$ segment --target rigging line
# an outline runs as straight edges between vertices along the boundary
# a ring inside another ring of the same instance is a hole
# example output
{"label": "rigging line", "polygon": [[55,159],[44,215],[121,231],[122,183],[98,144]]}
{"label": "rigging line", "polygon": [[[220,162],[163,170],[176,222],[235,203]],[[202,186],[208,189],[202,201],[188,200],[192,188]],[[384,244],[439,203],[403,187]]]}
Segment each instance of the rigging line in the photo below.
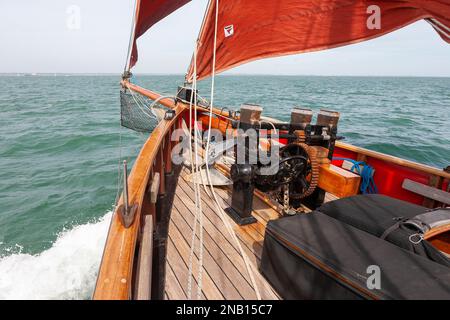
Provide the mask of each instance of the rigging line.
{"label": "rigging line", "polygon": [[[195,211],[193,228],[191,242],[191,247],[189,259],[188,293],[187,294],[189,300],[192,296],[192,282],[193,272],[192,268],[195,245],[196,233],[197,227],[197,223],[202,212],[201,200],[199,193],[199,187],[194,182],[195,203],[196,211]],[[199,244],[200,250],[199,257],[199,276],[197,280],[197,299],[201,299],[202,275],[202,270],[203,266],[202,261],[202,240]],[[194,178],[198,171],[199,166],[198,163],[198,156],[196,151],[195,160],[195,165],[192,153],[192,142],[190,138],[191,171]],[[190,134],[192,131],[192,116],[193,98],[195,102],[195,95],[191,93],[189,108],[190,112],[189,122]],[[197,152],[198,146],[198,133],[195,127],[194,132],[194,147]],[[193,92],[197,91],[196,90],[196,82],[194,82],[192,88]],[[196,126],[197,122],[196,113],[194,113],[194,125]],[[195,55],[196,50],[195,48],[194,53]]]}
{"label": "rigging line", "polygon": [[167,95],[165,96],[161,96],[155,100],[154,99],[153,103],[149,106],[148,107],[153,115],[159,120],[158,116],[154,111],[154,109],[159,102],[164,99],[173,99],[176,105],[176,96]]}
{"label": "rigging line", "polygon": [[[145,107],[144,110],[146,110],[150,111],[151,114],[157,118],[157,117],[153,110],[152,111],[153,103],[150,107],[148,104],[145,97],[144,96],[140,94],[135,92],[135,96],[140,102],[143,107]],[[131,89],[128,90],[132,91]],[[145,113],[149,114],[146,112],[145,112]],[[159,101],[158,98],[157,100]]]}
{"label": "rigging line", "polygon": [[[208,164],[209,162],[209,151],[211,135],[212,120],[214,96],[215,75],[216,53],[217,39],[218,17],[218,10],[219,0],[216,0],[215,25],[214,37],[212,69],[211,92],[210,113],[209,122],[207,143],[206,148],[206,170],[208,182],[214,199],[215,204],[218,210],[221,214],[221,218],[231,236],[236,242],[243,259],[246,266],[247,271],[251,280],[257,299],[261,301],[261,296],[258,288],[250,262],[247,255],[245,253],[240,242],[225,215],[226,215],[222,207],[219,202],[213,187]],[[196,79],[196,75],[194,78]]]}
{"label": "rigging line", "polygon": [[213,51],[212,72],[211,86],[210,103],[210,115],[209,119],[208,132],[206,150],[206,164],[208,164],[208,160],[209,156],[208,155],[210,146],[211,132],[213,110],[214,100],[215,75],[216,57],[217,36],[218,14],[218,0],[216,0],[215,24],[214,35]]}
{"label": "rigging line", "polygon": [[441,34],[447,38],[449,38],[450,40],[450,33],[449,33],[440,27],[441,26],[446,27],[442,24],[441,24],[436,20],[425,20],[440,34]]}
{"label": "rigging line", "polygon": [[[192,284],[192,268],[193,254],[195,242],[195,235],[197,216],[197,201],[196,190],[194,186],[195,199],[195,203],[194,222],[193,226],[191,242],[190,253],[188,261],[188,276],[187,293],[187,297],[190,301],[191,298]],[[192,140],[189,135],[189,144],[190,149],[189,151],[190,159],[191,173],[194,174],[194,165],[192,151]],[[191,98],[189,108],[189,134],[192,132],[192,96],[191,94]]]}
{"label": "rigging line", "polygon": [[158,120],[158,115],[154,112],[154,108],[157,102],[161,101],[160,100],[159,98],[153,103],[149,106],[147,103],[147,102],[143,96],[139,94],[137,96],[141,102],[143,106],[147,108],[154,117]]}
{"label": "rigging line", "polygon": [[117,190],[114,204],[115,208],[117,206],[120,195],[120,193],[122,178],[121,162],[122,158],[122,126],[119,121],[119,149],[118,166],[117,185]]}
{"label": "rigging line", "polygon": [[450,32],[450,27],[448,27],[442,23],[438,20],[433,18],[429,19],[434,23],[440,26],[449,32]]}
{"label": "rigging line", "polygon": [[[130,90],[132,97],[138,107],[142,112],[145,116],[146,115],[149,119],[154,120],[155,118],[151,116],[153,115],[148,114],[145,110],[139,103],[139,96],[137,99],[136,97],[132,90]],[[146,106],[144,105],[144,107],[148,107]],[[142,100],[141,103],[143,104]]]}
{"label": "rigging line", "polygon": [[[194,183],[194,191],[195,207],[194,220],[191,238],[191,243],[189,259],[188,266],[188,280],[187,297],[189,300],[192,299],[192,283],[193,271],[192,269],[195,246],[196,233],[198,216],[198,211],[199,207],[198,204],[198,200],[197,189]],[[191,150],[191,171],[194,176],[196,171],[194,161]],[[192,106],[190,103],[190,132],[192,132]],[[191,138],[189,138],[191,147],[192,148]],[[191,100],[192,102],[192,95]],[[196,143],[196,141],[193,142]]]}
{"label": "rigging line", "polygon": [[153,102],[148,108],[150,109],[154,107],[155,107],[156,104],[160,101],[164,99],[174,99],[175,102],[176,98],[176,97],[171,95],[167,95],[165,96],[161,96],[159,97],[155,100]]}
{"label": "rigging line", "polygon": [[149,114],[141,107],[142,101],[141,102],[140,97],[131,90],[130,91],[131,95],[138,108],[140,109],[143,114],[151,118],[150,114]]}
{"label": "rigging line", "polygon": [[[201,295],[203,280],[203,253],[204,249],[203,240],[203,215],[201,195],[200,189],[200,185],[197,185],[197,193],[199,208],[199,213],[198,217],[199,223],[199,264],[197,294],[197,299],[201,299]],[[199,143],[198,142],[199,137],[198,136],[199,132],[197,129],[197,93],[197,80],[195,80],[194,85],[193,91],[195,110],[194,117],[196,134],[195,147],[195,154],[196,160],[197,174],[200,173],[200,178],[203,182],[203,177],[201,171],[199,163],[198,148]],[[195,77],[197,74],[197,64],[195,63],[194,67]],[[195,49],[195,62],[197,58],[197,52]],[[200,139],[202,138],[200,135]]]}
{"label": "rigging line", "polygon": [[[271,125],[274,131],[274,134],[277,135],[277,130],[274,124],[273,123],[273,122],[266,120],[261,120],[260,123],[267,123]],[[271,147],[272,147],[272,143],[274,140],[273,135],[271,135],[270,139],[268,139],[269,142]],[[259,146],[258,147],[259,149]]]}
{"label": "rigging line", "polygon": [[129,71],[130,67],[129,68],[130,62],[132,49],[134,40],[135,32],[136,22],[138,7],[140,4],[140,0],[135,0],[134,10],[133,17],[131,25],[131,30],[128,48],[127,56],[125,65],[124,70],[124,72]]}
{"label": "rigging line", "polygon": [[271,125],[275,133],[277,132],[277,130],[274,124],[272,124],[274,123],[267,120],[260,120],[260,123],[266,123]]}
{"label": "rigging line", "polygon": [[[195,207],[194,220],[192,232],[191,237],[191,243],[189,259],[188,264],[188,280],[187,297],[190,301],[192,298],[192,291],[193,269],[193,260],[195,248],[195,244],[197,225],[199,207],[198,202],[198,198],[197,189],[194,182],[194,191]],[[191,156],[191,171],[194,177],[196,172],[194,160]],[[190,127],[192,127],[192,120],[190,115]]]}
{"label": "rigging line", "polygon": [[[203,213],[200,186],[201,183],[206,193],[207,190],[203,175],[202,176],[201,167],[198,147],[200,143],[199,138],[201,135],[199,130],[197,127],[198,123],[197,112],[197,105],[196,103],[198,98],[197,91],[197,83],[196,76],[197,72],[196,57],[197,49],[195,46],[194,75],[195,75],[192,86],[193,94],[191,98],[193,97],[194,101],[194,123],[195,127],[194,136],[195,162],[195,170],[193,174],[194,178],[198,175],[200,183],[194,183],[194,189],[196,192],[196,200],[199,207],[199,214],[196,216],[198,220],[199,224],[199,267],[197,289],[197,299],[201,298],[202,285],[203,273],[203,253],[204,249],[203,242]],[[195,227],[197,224],[197,219],[195,222]]]}
{"label": "rigging line", "polygon": [[[149,105],[148,106],[147,101],[144,100],[144,96],[143,96],[140,94],[136,93],[136,97],[140,100],[142,105],[147,108],[156,119],[158,119],[158,115],[154,112],[154,109],[159,102],[164,99],[174,99],[175,102],[176,100],[176,96],[170,95],[161,96],[156,99]],[[129,88],[130,92],[133,92],[133,90]]]}

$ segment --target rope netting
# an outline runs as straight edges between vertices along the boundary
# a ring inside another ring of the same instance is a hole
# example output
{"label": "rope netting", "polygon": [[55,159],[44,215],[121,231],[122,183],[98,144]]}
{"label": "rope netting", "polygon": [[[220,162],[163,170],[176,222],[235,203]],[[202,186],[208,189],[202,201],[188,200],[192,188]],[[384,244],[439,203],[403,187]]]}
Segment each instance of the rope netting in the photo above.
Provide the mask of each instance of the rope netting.
{"label": "rope netting", "polygon": [[165,111],[164,107],[158,105],[154,105],[153,101],[133,91],[124,89],[120,91],[121,117],[121,124],[122,126],[138,132],[151,133],[160,121]]}

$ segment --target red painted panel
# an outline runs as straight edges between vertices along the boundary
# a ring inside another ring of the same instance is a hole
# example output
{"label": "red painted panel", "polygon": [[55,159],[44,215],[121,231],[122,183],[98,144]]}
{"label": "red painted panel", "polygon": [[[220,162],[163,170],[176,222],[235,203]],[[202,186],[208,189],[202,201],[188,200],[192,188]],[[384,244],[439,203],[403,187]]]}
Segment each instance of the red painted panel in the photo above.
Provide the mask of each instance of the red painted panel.
{"label": "red painted panel", "polygon": [[[379,193],[393,197],[402,200],[421,205],[423,201],[423,197],[402,188],[402,184],[405,179],[409,179],[421,183],[428,185],[430,177],[430,175],[419,171],[374,158],[368,157],[366,163],[372,166],[375,170],[374,180],[378,188]],[[336,147],[334,153],[334,157],[350,158],[351,159],[356,160],[357,154],[354,152]],[[332,162],[334,165],[341,166],[343,161],[341,160],[336,160]]]}

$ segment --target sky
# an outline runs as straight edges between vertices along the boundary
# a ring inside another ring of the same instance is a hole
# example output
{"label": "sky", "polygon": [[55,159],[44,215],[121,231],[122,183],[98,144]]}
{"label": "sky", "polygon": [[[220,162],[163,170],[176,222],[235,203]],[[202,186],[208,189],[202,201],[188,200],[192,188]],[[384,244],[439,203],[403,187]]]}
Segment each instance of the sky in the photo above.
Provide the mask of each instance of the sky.
{"label": "sky", "polygon": [[[124,67],[128,45],[134,0],[0,0],[0,73],[121,73]],[[417,76],[450,76],[450,45],[446,44],[426,22],[421,21],[386,36],[362,43],[324,51],[258,61],[236,68],[228,72],[232,74],[330,75]],[[133,73],[170,74],[184,74],[188,66],[206,5],[206,0],[193,0],[193,1],[156,25],[138,40],[140,59]]]}

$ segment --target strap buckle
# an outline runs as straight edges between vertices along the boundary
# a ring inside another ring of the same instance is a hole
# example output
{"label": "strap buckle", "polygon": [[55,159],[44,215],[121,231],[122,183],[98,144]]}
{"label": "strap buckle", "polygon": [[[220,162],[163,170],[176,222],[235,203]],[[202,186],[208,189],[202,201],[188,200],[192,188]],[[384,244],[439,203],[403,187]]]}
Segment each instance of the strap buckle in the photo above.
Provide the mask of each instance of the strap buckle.
{"label": "strap buckle", "polygon": [[409,236],[409,241],[414,244],[416,245],[420,243],[424,240],[424,235],[421,233],[416,233]]}

